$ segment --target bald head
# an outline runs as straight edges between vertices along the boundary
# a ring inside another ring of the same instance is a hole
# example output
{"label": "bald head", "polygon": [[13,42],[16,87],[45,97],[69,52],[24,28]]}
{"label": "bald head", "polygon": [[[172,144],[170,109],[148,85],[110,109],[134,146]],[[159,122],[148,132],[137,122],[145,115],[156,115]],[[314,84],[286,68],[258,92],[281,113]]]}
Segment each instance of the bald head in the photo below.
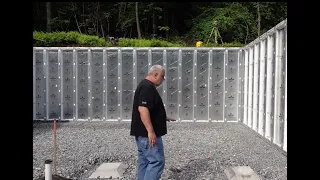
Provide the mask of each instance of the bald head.
{"label": "bald head", "polygon": [[163,81],[164,80],[165,72],[164,68],[160,65],[153,65],[150,69],[148,73],[148,76],[145,78],[147,79],[154,83],[155,86],[159,86]]}
{"label": "bald head", "polygon": [[161,73],[159,72],[164,71],[164,68],[160,65],[153,65],[150,69],[148,75],[154,75],[156,73]]}

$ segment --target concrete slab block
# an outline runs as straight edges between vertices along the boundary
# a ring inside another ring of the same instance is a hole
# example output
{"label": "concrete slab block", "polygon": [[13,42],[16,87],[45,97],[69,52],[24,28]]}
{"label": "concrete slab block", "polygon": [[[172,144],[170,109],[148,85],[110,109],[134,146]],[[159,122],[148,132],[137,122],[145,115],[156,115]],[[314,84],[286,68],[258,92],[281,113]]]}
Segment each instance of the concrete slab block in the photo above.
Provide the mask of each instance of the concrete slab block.
{"label": "concrete slab block", "polygon": [[115,178],[119,178],[123,176],[123,174],[128,166],[126,164],[120,163],[103,163],[103,165],[102,163],[90,177],[89,177],[90,179],[95,178],[111,178],[109,177]]}
{"label": "concrete slab block", "polygon": [[228,179],[229,180],[259,180],[259,176],[248,166],[237,166],[235,167],[230,167],[224,170],[225,173]]}

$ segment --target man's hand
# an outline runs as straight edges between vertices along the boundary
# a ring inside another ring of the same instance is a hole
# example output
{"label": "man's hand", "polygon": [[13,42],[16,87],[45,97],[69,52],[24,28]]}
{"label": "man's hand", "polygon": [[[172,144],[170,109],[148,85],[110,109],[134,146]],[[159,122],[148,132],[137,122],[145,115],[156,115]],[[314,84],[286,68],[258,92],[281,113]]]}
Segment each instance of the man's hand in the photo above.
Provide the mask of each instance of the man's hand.
{"label": "man's hand", "polygon": [[156,142],[156,136],[154,132],[152,131],[153,132],[148,132],[149,145],[150,144],[151,144],[153,148],[155,146]]}
{"label": "man's hand", "polygon": [[167,117],[167,121],[170,122],[177,121],[175,119]]}

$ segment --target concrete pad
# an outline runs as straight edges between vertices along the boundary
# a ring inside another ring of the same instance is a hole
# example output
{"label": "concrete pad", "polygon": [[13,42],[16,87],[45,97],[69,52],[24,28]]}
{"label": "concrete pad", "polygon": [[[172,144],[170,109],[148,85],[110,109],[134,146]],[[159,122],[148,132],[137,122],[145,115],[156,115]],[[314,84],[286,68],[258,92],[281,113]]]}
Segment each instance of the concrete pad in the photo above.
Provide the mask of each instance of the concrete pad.
{"label": "concrete pad", "polygon": [[225,173],[228,179],[229,180],[259,180],[259,176],[248,166],[238,166],[236,167],[230,167],[224,170]]}
{"label": "concrete pad", "polygon": [[122,177],[122,176],[125,171],[125,170],[128,166],[122,163],[104,163],[100,165],[96,170],[89,178],[110,178],[110,177],[114,178],[118,178]]}

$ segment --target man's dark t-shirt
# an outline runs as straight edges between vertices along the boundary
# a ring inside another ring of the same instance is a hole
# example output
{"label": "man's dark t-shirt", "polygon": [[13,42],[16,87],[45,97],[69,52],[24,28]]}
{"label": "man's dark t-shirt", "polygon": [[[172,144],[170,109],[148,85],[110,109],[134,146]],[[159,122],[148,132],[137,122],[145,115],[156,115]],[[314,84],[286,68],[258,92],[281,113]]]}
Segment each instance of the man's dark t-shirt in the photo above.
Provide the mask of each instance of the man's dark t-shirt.
{"label": "man's dark t-shirt", "polygon": [[146,79],[145,79],[140,82],[140,83],[137,88],[134,95],[134,100],[133,104],[132,117],[130,135],[135,136],[139,136],[148,137],[148,133],[141,119],[138,109],[139,106],[143,106],[148,108],[150,115],[151,122],[155,133],[157,137],[167,134],[166,115],[165,109],[161,98],[156,88],[152,82]]}

